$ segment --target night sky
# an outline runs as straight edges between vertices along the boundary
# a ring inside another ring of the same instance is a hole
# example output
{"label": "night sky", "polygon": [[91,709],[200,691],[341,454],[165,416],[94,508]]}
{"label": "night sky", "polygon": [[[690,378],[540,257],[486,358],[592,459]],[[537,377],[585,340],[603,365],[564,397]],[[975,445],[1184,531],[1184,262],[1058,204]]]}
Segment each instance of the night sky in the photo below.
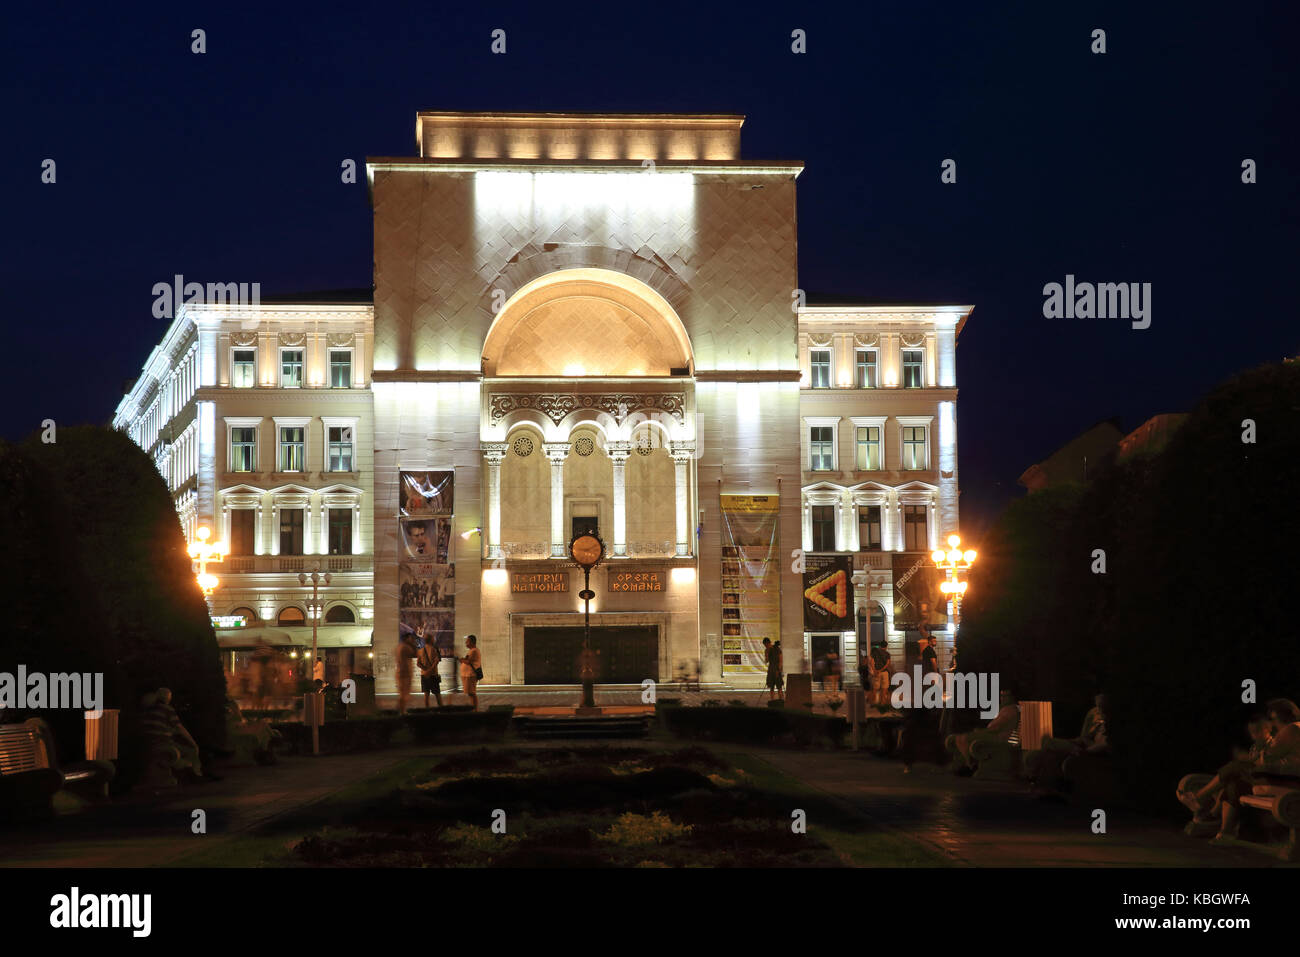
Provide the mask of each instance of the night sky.
{"label": "night sky", "polygon": [[[3,62],[5,225],[1,261],[7,354],[1,436],[17,439],[51,417],[61,425],[106,421],[167,325],[151,315],[153,284],[178,273],[200,281],[261,281],[263,296],[372,284],[372,227],[365,186],[340,183],[341,160],[413,155],[417,110],[744,113],[743,158],[804,160],[798,184],[799,277],[813,304],[838,298],[975,304],[957,351],[963,531],[973,538],[1012,496],[1021,471],[1097,420],[1119,415],[1126,430],[1153,414],[1186,409],[1218,380],[1247,367],[1300,352],[1295,300],[1298,148],[1293,24],[1284,4],[1034,3],[964,4],[744,5],[717,11],[700,4],[347,5],[233,11],[223,6],[100,5],[92,12],[28,3],[6,10]],[[1070,273],[1085,282],[1152,282],[1152,327],[1139,332],[1122,320],[1044,319],[1042,287]],[[490,32],[507,30],[507,55],[490,54]],[[191,29],[207,30],[207,54],[190,53]],[[792,29],[807,30],[808,54],[790,53]],[[40,183],[42,159],[57,160],[57,185]],[[1258,162],[1258,184],[1241,184],[1242,159]],[[940,184],[943,159],[957,160],[957,184]],[[1106,29],[1107,53],[1090,53],[1092,29]]]}

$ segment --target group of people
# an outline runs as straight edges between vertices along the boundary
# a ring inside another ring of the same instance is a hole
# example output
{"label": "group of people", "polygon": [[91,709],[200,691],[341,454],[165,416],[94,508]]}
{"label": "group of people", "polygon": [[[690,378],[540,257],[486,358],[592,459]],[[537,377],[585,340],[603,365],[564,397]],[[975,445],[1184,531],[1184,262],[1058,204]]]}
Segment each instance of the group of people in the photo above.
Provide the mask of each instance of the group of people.
{"label": "group of people", "polygon": [[401,607],[445,607],[449,605],[449,600],[454,588],[454,578],[449,575],[437,582],[425,580],[404,582],[400,587],[400,595]]}
{"label": "group of people", "polygon": [[1220,768],[1209,782],[1201,787],[1179,791],[1179,800],[1193,811],[1195,824],[1218,825],[1218,830],[1211,842],[1217,844],[1230,843],[1236,839],[1240,822],[1240,798],[1251,794],[1256,784],[1267,784],[1300,787],[1300,707],[1290,700],[1280,698],[1269,701],[1262,712],[1252,715],[1246,724],[1251,746],[1236,751],[1232,760]]}
{"label": "group of people", "polygon": [[[406,632],[400,636],[396,655],[397,665],[398,709],[400,714],[405,714],[407,710],[414,666],[419,668],[421,679],[421,690],[424,696],[425,708],[429,708],[429,697],[433,696],[439,708],[443,707],[439,666],[442,658],[441,651],[433,641],[426,641],[422,647],[418,647],[414,633]],[[466,640],[466,655],[456,657],[461,682],[474,710],[478,708],[477,684],[482,677],[482,659],[475,635],[467,635]]]}

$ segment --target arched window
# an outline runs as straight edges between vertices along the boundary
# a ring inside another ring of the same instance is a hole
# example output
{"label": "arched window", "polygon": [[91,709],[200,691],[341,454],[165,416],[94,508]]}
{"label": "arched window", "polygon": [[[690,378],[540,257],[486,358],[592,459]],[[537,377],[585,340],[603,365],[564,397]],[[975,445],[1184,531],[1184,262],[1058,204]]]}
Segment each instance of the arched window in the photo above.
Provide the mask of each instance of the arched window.
{"label": "arched window", "polygon": [[286,626],[301,625],[305,623],[305,617],[302,610],[293,606],[289,606],[281,610],[276,623],[280,626]]}
{"label": "arched window", "polygon": [[236,617],[241,616],[245,618],[245,627],[254,627],[258,624],[259,620],[258,614],[252,609],[245,606],[241,606],[231,611],[229,616]]}
{"label": "arched window", "polygon": [[325,618],[325,623],[355,623],[355,616],[352,610],[345,605],[337,604],[328,609]]}

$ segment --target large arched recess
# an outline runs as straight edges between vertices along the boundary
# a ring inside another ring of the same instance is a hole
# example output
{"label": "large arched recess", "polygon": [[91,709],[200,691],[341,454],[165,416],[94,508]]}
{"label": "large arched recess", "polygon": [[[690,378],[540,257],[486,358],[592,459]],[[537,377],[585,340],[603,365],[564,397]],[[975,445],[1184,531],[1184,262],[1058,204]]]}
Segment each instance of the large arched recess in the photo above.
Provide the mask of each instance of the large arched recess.
{"label": "large arched recess", "polygon": [[693,354],[689,338],[677,313],[659,293],[640,280],[610,270],[591,268],[558,270],[533,280],[517,291],[501,308],[485,339],[482,355],[484,375],[493,376],[667,376],[693,373]]}

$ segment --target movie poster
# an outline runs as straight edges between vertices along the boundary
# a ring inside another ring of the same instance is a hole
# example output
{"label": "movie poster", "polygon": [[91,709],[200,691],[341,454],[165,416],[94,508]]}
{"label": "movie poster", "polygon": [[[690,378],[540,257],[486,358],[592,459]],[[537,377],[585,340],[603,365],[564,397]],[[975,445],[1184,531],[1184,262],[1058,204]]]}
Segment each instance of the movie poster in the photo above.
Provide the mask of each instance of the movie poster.
{"label": "movie poster", "polygon": [[451,528],[452,520],[449,516],[425,519],[416,519],[404,518],[400,520],[400,531],[405,560],[417,561],[443,565],[449,564],[451,560]]}
{"label": "movie poster", "polygon": [[766,673],[762,642],[765,637],[775,642],[780,639],[780,576],[777,496],[721,495],[722,541],[721,579],[722,629],[722,669],[724,675],[753,675]]}
{"label": "movie poster", "polygon": [[851,555],[807,555],[803,578],[804,594],[804,630],[815,632],[840,632],[851,631],[855,629]]}
{"label": "movie poster", "polygon": [[417,648],[433,643],[444,658],[455,656],[455,567],[453,563],[452,515],[454,500],[454,471],[401,471],[399,475],[399,529],[401,561],[399,565],[399,637],[408,633],[415,636]]}
{"label": "movie poster", "polygon": [[419,517],[437,515],[451,515],[454,511],[454,473],[450,471],[401,471],[399,475],[399,509],[402,516]]}
{"label": "movie poster", "polygon": [[948,600],[939,587],[947,575],[934,565],[928,553],[893,553],[892,560],[894,607],[894,628],[901,631],[916,630],[927,632],[947,627],[946,604]]}
{"label": "movie poster", "polygon": [[403,609],[454,609],[455,580],[454,565],[442,565],[430,563],[404,563],[399,566],[399,607]]}
{"label": "movie poster", "polygon": [[400,610],[399,615],[399,635],[412,634],[415,638],[417,650],[431,643],[440,649],[443,657],[454,654],[454,613],[449,610],[432,611],[414,610]]}

